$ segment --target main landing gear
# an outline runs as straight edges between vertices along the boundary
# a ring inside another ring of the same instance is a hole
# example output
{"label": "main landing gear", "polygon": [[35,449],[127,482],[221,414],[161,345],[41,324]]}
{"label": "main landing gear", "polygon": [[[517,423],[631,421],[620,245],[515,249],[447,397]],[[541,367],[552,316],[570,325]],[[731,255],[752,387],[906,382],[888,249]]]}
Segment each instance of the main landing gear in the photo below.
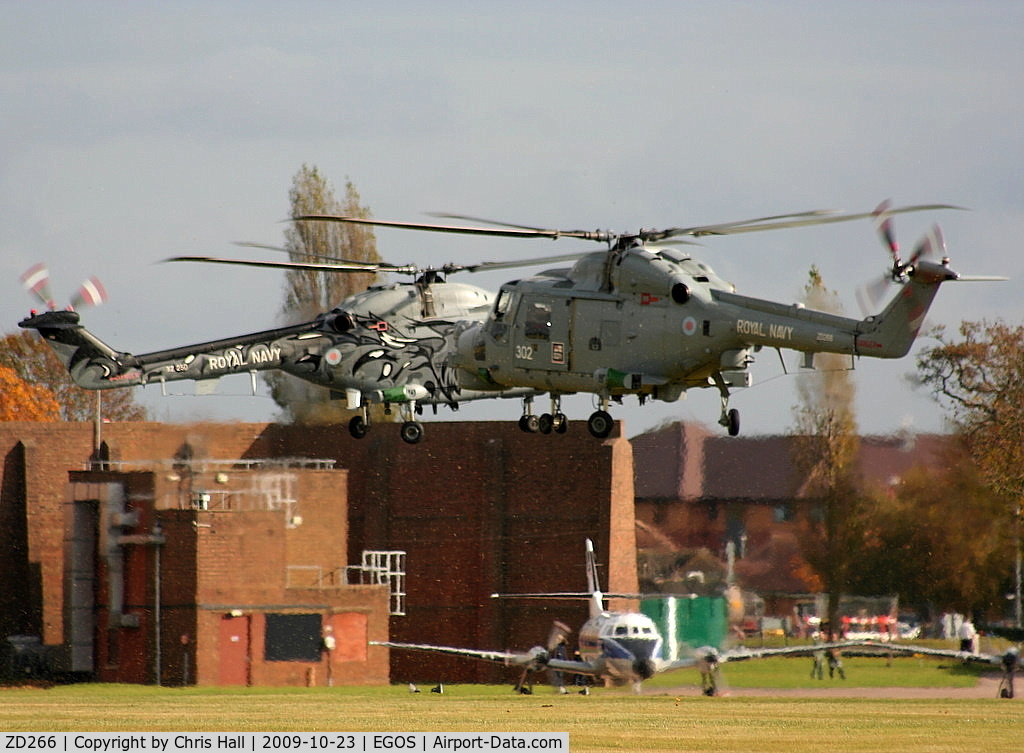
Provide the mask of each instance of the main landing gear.
{"label": "main landing gear", "polygon": [[740,428],[740,419],[738,409],[728,409],[729,392],[728,386],[720,372],[715,372],[713,379],[720,392],[722,412],[719,420],[719,424],[727,428],[729,436],[738,436]]}
{"label": "main landing gear", "polygon": [[[401,405],[400,410],[403,420],[400,429],[400,435],[403,441],[409,444],[416,444],[420,442],[424,433],[423,425],[415,419],[415,415],[419,412],[415,403],[411,401]],[[360,412],[349,421],[348,427],[351,436],[356,439],[363,439],[370,430],[369,407],[364,404]],[[386,406],[386,412],[390,413],[390,406]]]}
{"label": "main landing gear", "polygon": [[551,401],[551,412],[538,415],[532,413],[532,397],[525,398],[523,402],[523,414],[519,420],[519,427],[523,432],[532,433],[550,434],[553,432],[563,435],[568,429],[568,420],[565,414],[561,412],[560,403],[560,396],[552,396]]}
{"label": "main landing gear", "polygon": [[[566,432],[568,427],[568,420],[565,414],[561,412],[560,401],[560,396],[552,396],[551,401],[551,412],[537,415],[532,412],[532,397],[525,398],[523,402],[523,414],[519,420],[519,426],[522,431],[529,433],[549,434],[553,432],[561,434]],[[601,398],[600,409],[591,414],[587,421],[588,430],[592,436],[601,439],[608,437],[612,432],[615,423],[612,417],[607,411],[609,399]]]}

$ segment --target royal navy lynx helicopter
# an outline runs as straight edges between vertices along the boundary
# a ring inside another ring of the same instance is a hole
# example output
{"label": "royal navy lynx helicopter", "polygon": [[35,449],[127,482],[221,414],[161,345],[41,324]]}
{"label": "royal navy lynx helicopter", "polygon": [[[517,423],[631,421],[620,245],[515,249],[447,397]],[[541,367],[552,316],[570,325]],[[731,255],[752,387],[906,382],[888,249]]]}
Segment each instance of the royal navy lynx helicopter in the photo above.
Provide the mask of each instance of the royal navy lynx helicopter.
{"label": "royal navy lynx helicopter", "polygon": [[[352,436],[362,438],[368,432],[370,404],[397,405],[401,413],[401,438],[409,443],[419,443],[424,431],[416,417],[424,404],[457,408],[460,402],[484,398],[530,396],[536,391],[527,387],[500,388],[461,377],[452,365],[459,330],[486,319],[492,307],[494,293],[475,286],[445,280],[449,274],[552,263],[575,258],[577,254],[548,256],[528,260],[421,268],[415,265],[338,261],[324,263],[236,260],[212,257],[178,256],[167,261],[189,261],[293,269],[324,269],[340,273],[388,273],[414,276],[414,281],[373,285],[309,322],[137,355],[116,350],[85,329],[73,304],[59,311],[49,291],[49,273],[44,264],[36,264],[21,277],[24,287],[48,306],[44,312],[34,311],[18,325],[35,330],[49,343],[80,387],[96,390],[189,380],[209,383],[229,374],[250,373],[254,395],[258,371],[277,369],[332,390],[332,396],[346,399],[348,407],[358,411],[348,424]],[[82,289],[88,293],[99,282],[94,277]],[[100,303],[80,293],[75,302]]]}
{"label": "royal navy lynx helicopter", "polygon": [[[926,235],[909,260],[902,261],[892,228],[893,214],[958,208],[940,203],[893,208],[887,200],[870,212],[855,214],[821,211],[771,216],[729,223],[624,233],[549,229],[503,223],[459,215],[436,215],[450,219],[483,223],[488,227],[398,222],[322,215],[301,218],[437,232],[525,238],[574,239],[600,242],[606,249],[582,255],[571,268],[549,269],[537,275],[503,284],[488,318],[457,329],[452,365],[462,380],[497,390],[524,388],[551,395],[551,412],[535,417],[530,409],[532,396],[525,397],[520,425],[525,431],[564,432],[568,420],[559,407],[562,396],[577,393],[594,393],[600,405],[587,421],[592,436],[606,438],[614,426],[608,407],[627,395],[672,402],[692,388],[715,387],[721,395],[720,423],[733,437],[739,433],[739,412],[728,407],[731,388],[751,385],[750,367],[756,353],[765,347],[802,351],[804,367],[813,368],[814,354],[826,352],[880,358],[899,358],[907,354],[941,283],[964,278],[950,268],[939,226]],[[742,295],[707,265],[674,245],[679,238],[727,235],[867,219],[874,219],[893,260],[886,280],[899,285],[899,290],[879,313],[857,319]]]}
{"label": "royal navy lynx helicopter", "polygon": [[[895,213],[951,208],[944,204],[894,208],[884,204],[871,213],[845,214],[817,211],[758,218],[738,222],[621,234],[602,231],[563,231],[495,223],[488,227],[395,222],[323,215],[296,217],[296,221],[331,221],[490,237],[571,238],[603,243],[605,251],[556,255],[536,259],[436,267],[348,262],[281,262],[181,256],[171,260],[346,272],[379,272],[412,275],[416,281],[373,286],[306,323],[139,355],[114,350],[85,329],[76,310],[33,312],[19,326],[37,330],[50,343],[79,386],[92,390],[183,380],[209,381],[234,372],[252,374],[274,368],[325,387],[358,412],[349,423],[350,434],[359,439],[369,431],[369,404],[397,405],[402,415],[401,437],[411,445],[420,441],[424,429],[416,417],[424,405],[458,407],[462,401],[510,396],[524,400],[519,426],[527,432],[564,432],[569,422],[560,407],[561,396],[581,392],[595,393],[601,405],[587,420],[591,435],[606,438],[614,425],[607,407],[630,393],[641,399],[676,400],[692,387],[718,387],[722,402],[721,422],[733,436],[739,432],[739,412],[728,408],[729,387],[749,385],[753,354],[765,346],[803,351],[808,367],[817,351],[890,358],[905,355],[941,282],[959,278],[945,260],[932,261],[928,253],[944,251],[937,228],[907,263],[900,260],[894,241],[891,277],[902,288],[880,315],[858,320],[740,295],[701,261],[664,242],[679,238],[734,234],[873,218],[885,229]],[[448,281],[451,274],[572,261],[576,264],[504,284],[496,296],[478,287]],[[532,399],[543,392],[551,396],[551,413],[533,414]]]}

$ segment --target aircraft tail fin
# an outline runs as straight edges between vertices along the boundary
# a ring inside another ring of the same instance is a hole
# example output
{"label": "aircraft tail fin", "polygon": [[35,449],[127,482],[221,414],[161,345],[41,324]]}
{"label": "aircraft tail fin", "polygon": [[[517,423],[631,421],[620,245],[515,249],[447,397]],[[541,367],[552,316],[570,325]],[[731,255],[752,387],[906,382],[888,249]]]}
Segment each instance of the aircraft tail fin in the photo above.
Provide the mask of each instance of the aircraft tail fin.
{"label": "aircraft tail fin", "polygon": [[586,538],[586,555],[587,587],[588,591],[591,595],[590,608],[591,617],[604,612],[603,596],[598,575],[595,554],[592,539]]}
{"label": "aircraft tail fin", "polygon": [[52,348],[77,385],[86,389],[103,389],[129,386],[141,383],[141,373],[126,361],[131,356],[116,351],[98,339],[81,325],[79,314],[72,310],[50,310],[42,313],[34,313],[19,323],[19,327],[37,330]]}
{"label": "aircraft tail fin", "polygon": [[[901,358],[908,353],[921,328],[926,314],[943,282],[959,279],[959,275],[949,267],[949,260],[944,255],[945,247],[939,227],[935,226],[917,247],[910,262],[904,264],[897,258],[892,275],[894,280],[903,282],[898,292],[880,314],[862,320],[856,339],[857,352],[863,355],[882,358]],[[942,252],[941,261],[935,261],[928,257]]]}

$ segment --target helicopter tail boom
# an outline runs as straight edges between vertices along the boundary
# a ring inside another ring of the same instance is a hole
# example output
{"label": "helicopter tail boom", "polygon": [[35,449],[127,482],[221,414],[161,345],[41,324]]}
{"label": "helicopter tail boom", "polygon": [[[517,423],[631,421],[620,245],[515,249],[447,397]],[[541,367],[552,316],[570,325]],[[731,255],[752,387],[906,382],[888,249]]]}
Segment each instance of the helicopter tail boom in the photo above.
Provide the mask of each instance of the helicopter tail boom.
{"label": "helicopter tail boom", "polygon": [[228,374],[252,372],[283,367],[291,354],[291,343],[297,337],[314,333],[321,327],[322,322],[312,322],[215,341],[138,355],[117,351],[104,343],[80,324],[79,314],[74,311],[48,311],[33,314],[19,323],[22,328],[36,329],[51,346],[78,386],[90,390],[118,388],[165,381],[215,379]]}

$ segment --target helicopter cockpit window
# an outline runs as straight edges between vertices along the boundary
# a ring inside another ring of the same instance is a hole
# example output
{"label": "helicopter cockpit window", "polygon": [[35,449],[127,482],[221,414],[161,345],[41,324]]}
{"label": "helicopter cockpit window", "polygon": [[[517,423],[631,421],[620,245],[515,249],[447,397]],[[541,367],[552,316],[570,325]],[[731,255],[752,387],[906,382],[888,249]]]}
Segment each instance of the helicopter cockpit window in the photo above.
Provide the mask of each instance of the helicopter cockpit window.
{"label": "helicopter cockpit window", "polygon": [[495,319],[503,319],[510,309],[513,301],[513,294],[505,290],[499,291],[499,293],[495,303],[494,313]]}
{"label": "helicopter cockpit window", "polygon": [[545,304],[535,303],[531,303],[527,309],[525,317],[525,336],[529,339],[539,339],[548,340],[550,337],[551,323],[551,307]]}

